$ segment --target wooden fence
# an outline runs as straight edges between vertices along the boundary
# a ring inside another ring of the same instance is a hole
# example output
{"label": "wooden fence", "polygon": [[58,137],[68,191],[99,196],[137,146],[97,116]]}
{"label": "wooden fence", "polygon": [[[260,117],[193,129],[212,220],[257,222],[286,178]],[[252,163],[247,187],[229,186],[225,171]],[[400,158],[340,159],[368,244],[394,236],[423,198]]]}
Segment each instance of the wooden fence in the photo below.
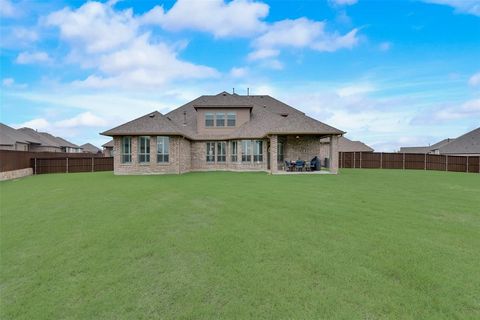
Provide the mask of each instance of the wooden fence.
{"label": "wooden fence", "polygon": [[406,169],[429,170],[449,171],[460,172],[480,173],[480,156],[454,156],[426,154],[396,153],[359,152],[358,152],[339,152],[339,168],[366,168],[389,169]]}
{"label": "wooden fence", "polygon": [[31,166],[33,169],[34,174],[55,173],[64,173],[85,172],[108,171],[113,171],[113,157],[94,157],[70,158],[67,157],[63,158],[35,158],[31,159]]}
{"label": "wooden fence", "polygon": [[3,172],[28,168],[32,168],[34,173],[41,174],[41,173],[72,172],[110,171],[113,171],[113,158],[95,154],[75,153],[34,152],[0,150],[0,172]]}

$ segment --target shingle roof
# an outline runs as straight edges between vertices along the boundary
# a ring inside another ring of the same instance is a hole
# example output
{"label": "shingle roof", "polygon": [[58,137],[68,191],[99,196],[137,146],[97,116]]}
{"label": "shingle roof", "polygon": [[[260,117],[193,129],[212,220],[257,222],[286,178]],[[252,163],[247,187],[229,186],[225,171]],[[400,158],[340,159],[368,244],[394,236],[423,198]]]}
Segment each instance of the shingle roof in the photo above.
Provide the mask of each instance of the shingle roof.
{"label": "shingle roof", "polygon": [[361,141],[353,141],[345,137],[340,137],[339,140],[338,146],[338,150],[341,152],[372,152],[375,150]]}
{"label": "shingle roof", "polygon": [[480,127],[465,134],[446,144],[439,148],[440,154],[480,154]]}
{"label": "shingle roof", "polygon": [[[307,116],[302,112],[286,104],[267,95],[251,96],[243,96],[223,92],[216,95],[204,95],[168,113],[164,116],[157,112],[153,118],[147,115],[102,133],[109,136],[121,135],[160,134],[172,134],[181,135],[194,140],[246,138],[257,138],[272,134],[343,134],[344,132]],[[197,133],[196,107],[211,107],[234,108],[239,106],[252,108],[250,120],[232,132],[222,136]]]}
{"label": "shingle roof", "polygon": [[101,146],[107,148],[112,147],[113,149],[114,145],[114,141],[113,139],[111,140],[106,143]]}
{"label": "shingle roof", "polygon": [[160,134],[169,135],[175,135],[186,136],[185,132],[182,131],[171,119],[157,111],[155,111],[148,114],[121,125],[100,134],[109,136],[124,135],[156,135]]}
{"label": "shingle roof", "polygon": [[52,137],[58,142],[61,147],[79,148],[81,148],[79,146],[68,141],[60,137],[55,137],[47,133],[42,132],[41,134],[49,136],[50,138]]}
{"label": "shingle roof", "polygon": [[430,146],[412,147],[401,147],[399,151],[401,153],[417,153],[419,154],[430,153],[455,140],[455,139],[448,138],[440,141]]}
{"label": "shingle roof", "polygon": [[10,127],[2,123],[0,123],[0,145],[13,145],[18,142],[21,143],[29,143],[40,144],[40,142],[37,138],[33,137],[30,136],[20,131]]}
{"label": "shingle roof", "polygon": [[97,147],[90,143],[86,143],[80,146],[82,148],[84,152],[97,153],[101,152],[101,150]]}
{"label": "shingle roof", "polygon": [[39,141],[42,146],[55,147],[60,148],[60,146],[57,140],[53,136],[49,135],[45,135],[38,132],[33,129],[29,128],[20,128],[18,130],[27,135],[33,139],[35,139]]}

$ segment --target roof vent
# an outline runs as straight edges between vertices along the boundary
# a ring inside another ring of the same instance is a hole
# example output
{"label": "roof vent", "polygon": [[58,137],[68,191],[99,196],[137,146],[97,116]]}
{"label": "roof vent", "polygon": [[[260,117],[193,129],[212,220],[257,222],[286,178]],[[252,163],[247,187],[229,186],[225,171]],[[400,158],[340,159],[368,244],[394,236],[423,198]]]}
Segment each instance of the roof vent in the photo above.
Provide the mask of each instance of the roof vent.
{"label": "roof vent", "polygon": [[284,113],[280,114],[282,117],[287,117],[288,115],[288,113]]}
{"label": "roof vent", "polygon": [[153,113],[149,115],[150,118],[154,118],[155,117],[155,113]]}
{"label": "roof vent", "polygon": [[222,95],[225,96],[227,95],[224,91]]}

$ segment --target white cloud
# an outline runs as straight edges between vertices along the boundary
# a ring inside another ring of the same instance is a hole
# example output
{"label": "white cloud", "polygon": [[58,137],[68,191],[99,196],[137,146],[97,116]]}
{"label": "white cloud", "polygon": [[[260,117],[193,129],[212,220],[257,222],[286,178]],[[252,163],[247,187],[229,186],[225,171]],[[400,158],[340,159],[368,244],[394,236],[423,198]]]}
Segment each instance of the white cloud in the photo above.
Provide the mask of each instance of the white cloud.
{"label": "white cloud", "polygon": [[31,128],[37,130],[44,130],[49,129],[51,125],[50,124],[46,119],[42,118],[36,118],[38,119],[34,119],[18,124],[13,124],[12,127],[17,128],[21,128],[26,127]]}
{"label": "white cloud", "polygon": [[480,16],[480,1],[478,0],[422,0],[425,2],[434,4],[445,5],[450,6],[454,8],[456,12],[461,13],[465,13]]}
{"label": "white cloud", "polygon": [[55,125],[62,128],[83,127],[98,127],[106,125],[106,121],[90,112],[84,112],[72,118],[67,119],[56,122]]}
{"label": "white cloud", "polygon": [[132,10],[116,11],[109,5],[98,2],[87,2],[76,10],[67,8],[51,13],[45,20],[46,25],[55,26],[59,28],[61,37],[75,47],[83,49],[88,53],[103,52],[117,47],[130,41],[135,38],[138,25],[133,16]]}
{"label": "white cloud", "polygon": [[5,78],[2,80],[2,84],[7,87],[8,87],[12,86],[15,82],[16,81],[12,78]]}
{"label": "white cloud", "polygon": [[416,116],[412,121],[415,125],[416,124],[443,123],[465,119],[480,119],[480,99],[473,99],[457,104],[452,103],[442,106],[436,106]]}
{"label": "white cloud", "polygon": [[0,0],[0,16],[6,18],[15,17],[18,15],[18,11],[15,7],[10,0]]}
{"label": "white cloud", "polygon": [[480,72],[477,72],[477,73],[471,76],[468,81],[469,85],[473,87],[480,86]]}
{"label": "white cloud", "polygon": [[49,15],[46,20],[47,25],[57,26],[60,30],[61,37],[71,45],[72,49],[68,57],[70,62],[78,63],[84,68],[93,70],[92,74],[81,80],[74,81],[73,84],[78,87],[99,88],[116,87],[116,88],[151,87],[157,88],[169,82],[177,80],[208,78],[218,76],[218,72],[212,68],[180,60],[177,56],[179,51],[186,47],[186,42],[169,45],[163,42],[153,41],[150,33],[140,33],[138,18],[133,16],[133,11],[129,9],[122,11],[115,10],[112,3],[88,2],[75,10],[65,8]]}
{"label": "white cloud", "polygon": [[367,83],[363,84],[357,84],[344,86],[337,89],[336,93],[337,93],[339,97],[345,97],[363,94],[375,91],[375,87],[371,84]]}
{"label": "white cloud", "polygon": [[21,64],[28,64],[43,63],[48,62],[51,60],[47,53],[45,52],[38,51],[36,52],[21,52],[17,57],[15,61],[16,63]]}
{"label": "white cloud", "polygon": [[248,56],[252,60],[270,57],[278,55],[278,48],[286,47],[301,48],[308,48],[322,52],[333,52],[344,48],[349,49],[353,48],[359,41],[357,34],[358,30],[354,29],[342,36],[336,32],[329,33],[325,29],[325,22],[319,21],[314,21],[303,17],[293,20],[288,19],[276,22],[270,26],[266,32],[254,40],[253,46],[257,49]]}
{"label": "white cloud", "polygon": [[353,5],[357,3],[359,1],[357,0],[330,0],[330,4],[331,3],[334,5],[342,6],[345,5]]}
{"label": "white cloud", "polygon": [[269,6],[263,3],[246,0],[234,0],[226,3],[222,0],[199,1],[179,0],[166,13],[162,6],[157,6],[152,9],[142,16],[141,21],[145,24],[156,24],[165,29],[174,31],[187,29],[208,32],[219,38],[222,37],[232,36],[236,37],[252,35],[262,31],[265,27],[263,20],[268,14]]}
{"label": "white cloud", "polygon": [[248,69],[244,67],[233,67],[230,71],[230,76],[232,76],[234,78],[241,78],[245,77],[248,73]]}

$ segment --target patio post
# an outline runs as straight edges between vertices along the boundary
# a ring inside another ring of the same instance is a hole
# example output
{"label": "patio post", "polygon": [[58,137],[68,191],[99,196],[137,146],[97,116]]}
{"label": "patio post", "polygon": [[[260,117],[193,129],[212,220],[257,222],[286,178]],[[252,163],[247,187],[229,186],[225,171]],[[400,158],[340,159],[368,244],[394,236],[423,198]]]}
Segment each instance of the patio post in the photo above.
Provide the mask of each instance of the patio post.
{"label": "patio post", "polygon": [[330,143],[329,150],[330,148],[329,168],[331,173],[337,174],[338,172],[338,141],[339,137],[337,136],[332,135],[331,137],[330,135]]}
{"label": "patio post", "polygon": [[271,135],[270,138],[270,170],[272,174],[278,172],[277,153],[278,155],[278,136],[276,135]]}

